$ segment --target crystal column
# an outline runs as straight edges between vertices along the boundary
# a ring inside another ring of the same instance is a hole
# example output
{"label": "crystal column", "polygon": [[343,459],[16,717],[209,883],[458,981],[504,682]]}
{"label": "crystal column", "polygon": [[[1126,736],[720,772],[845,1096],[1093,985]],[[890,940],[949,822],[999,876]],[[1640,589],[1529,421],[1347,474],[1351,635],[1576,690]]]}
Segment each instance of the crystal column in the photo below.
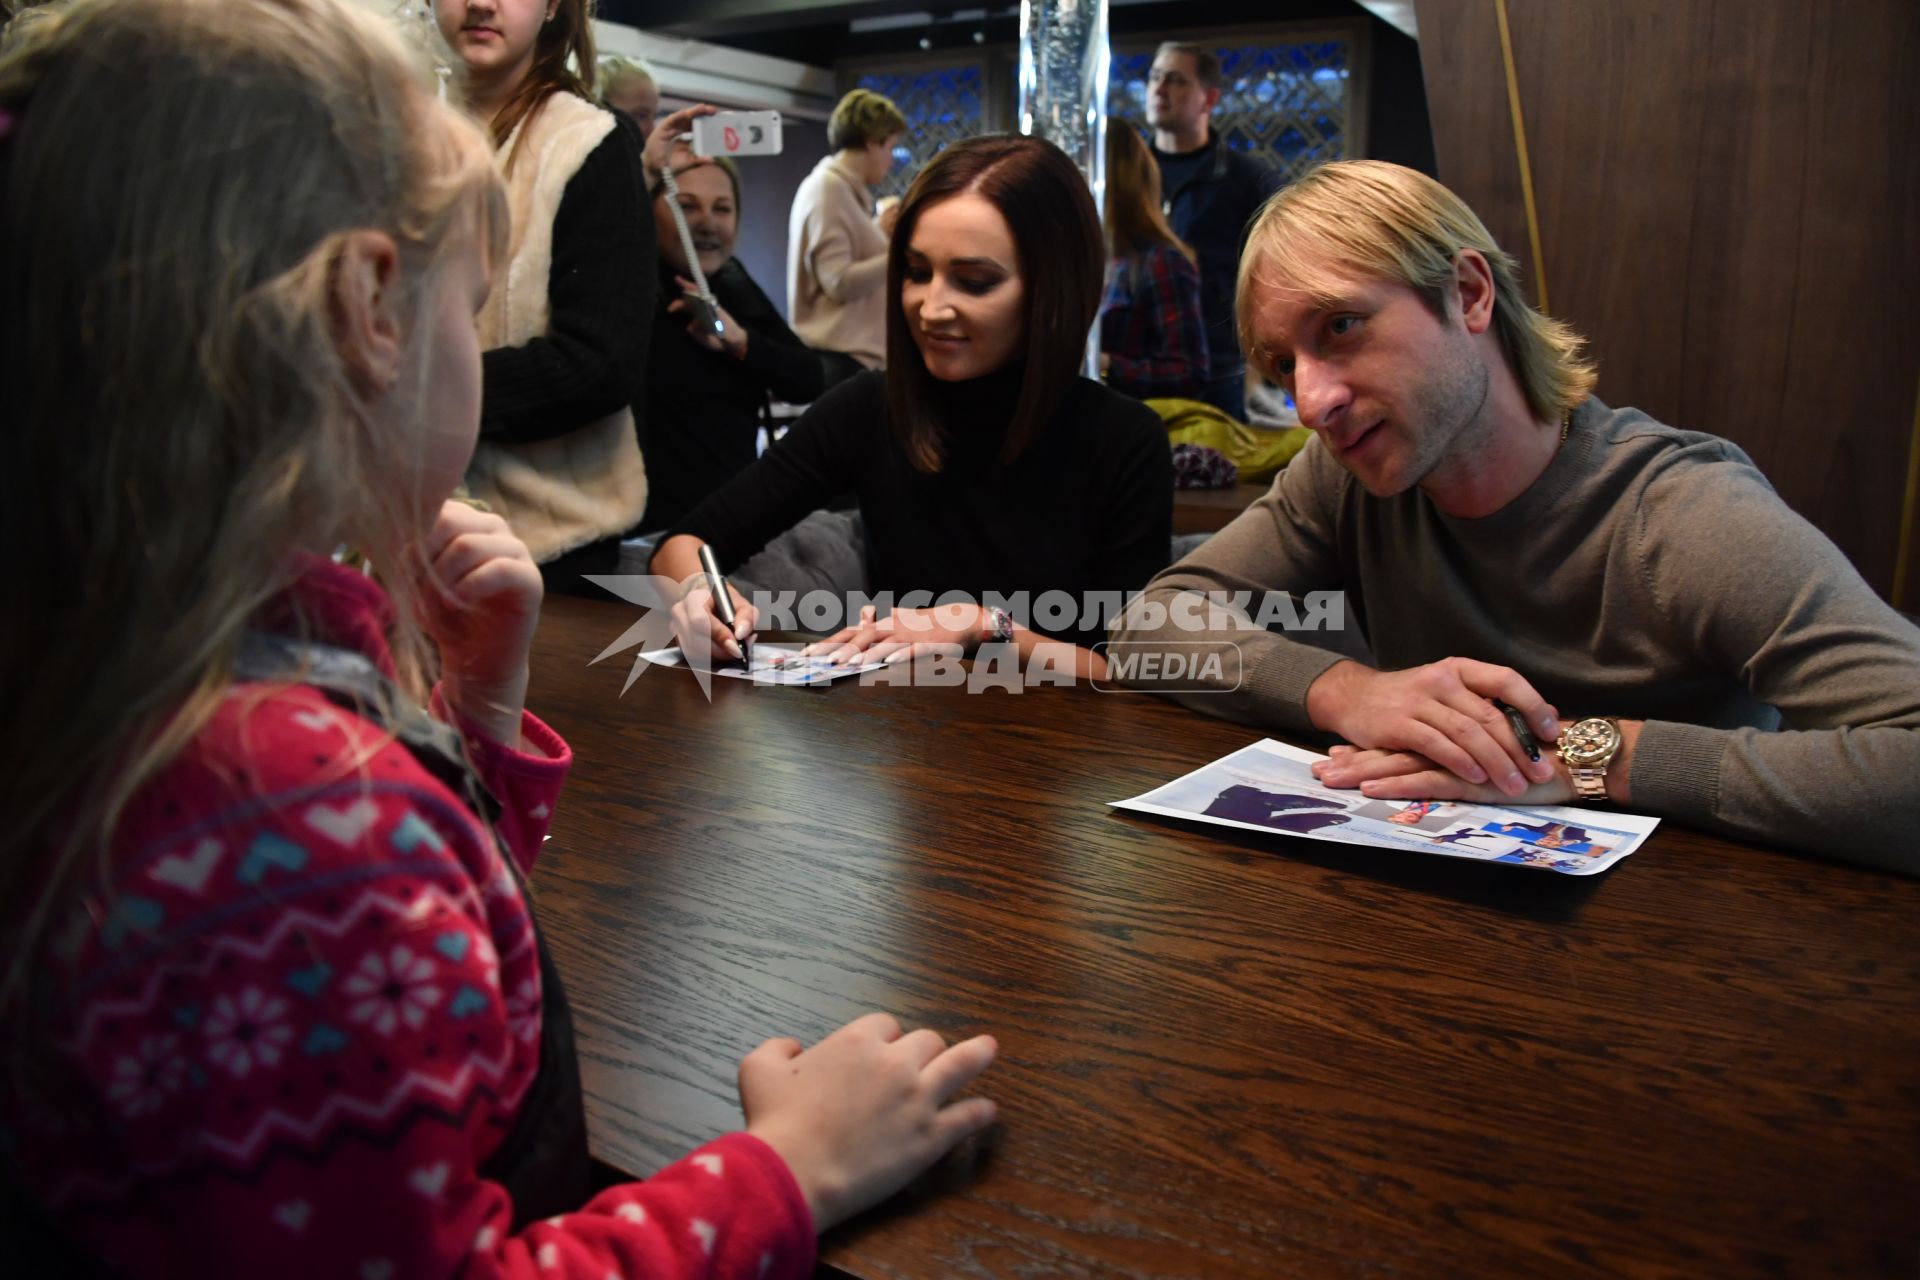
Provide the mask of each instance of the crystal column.
{"label": "crystal column", "polygon": [[[1107,0],[1023,0],[1021,7],[1020,52],[1018,87],[1020,132],[1042,137],[1059,146],[1087,177],[1097,211],[1104,213],[1104,159],[1110,58]],[[1088,338],[1087,376],[1098,378],[1097,324]]]}

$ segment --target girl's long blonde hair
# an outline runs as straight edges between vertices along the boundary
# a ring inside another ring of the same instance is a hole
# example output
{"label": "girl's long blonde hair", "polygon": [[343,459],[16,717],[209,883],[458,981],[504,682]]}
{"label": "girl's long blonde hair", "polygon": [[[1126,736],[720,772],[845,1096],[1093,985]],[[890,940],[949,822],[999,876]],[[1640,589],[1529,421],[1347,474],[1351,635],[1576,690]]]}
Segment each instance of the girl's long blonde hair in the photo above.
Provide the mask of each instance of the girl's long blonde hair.
{"label": "girl's long blonde hair", "polygon": [[[384,17],[344,0],[78,0],[12,40],[0,63],[0,378],[12,407],[0,441],[0,547],[6,548],[9,604],[0,633],[0,718],[18,747],[0,777],[0,915],[8,921],[0,1006],[14,1012],[53,929],[106,893],[106,853],[127,802],[203,728],[229,684],[238,641],[259,612],[292,582],[300,554],[352,543],[391,569],[397,668],[407,692],[422,696],[434,659],[418,627],[407,547],[421,520],[420,476],[425,424],[384,428],[336,349],[335,278],[346,237],[366,228],[388,234],[401,250],[391,311],[413,350],[426,329],[446,245],[469,234],[500,260],[508,216],[484,137],[436,99],[426,67]],[[408,362],[421,384],[385,394],[423,394],[427,360]]]}

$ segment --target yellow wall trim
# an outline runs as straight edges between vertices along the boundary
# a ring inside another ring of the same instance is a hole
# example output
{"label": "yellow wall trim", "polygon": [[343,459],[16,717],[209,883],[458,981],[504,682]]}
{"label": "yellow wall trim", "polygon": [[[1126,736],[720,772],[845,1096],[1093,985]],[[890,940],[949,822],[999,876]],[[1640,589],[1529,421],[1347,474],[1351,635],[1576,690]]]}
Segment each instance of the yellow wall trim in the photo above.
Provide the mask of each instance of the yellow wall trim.
{"label": "yellow wall trim", "polygon": [[1906,585],[1912,571],[1911,556],[1916,535],[1916,509],[1920,507],[1920,391],[1917,391],[1912,439],[1891,598],[1895,608],[1908,609],[1914,604],[1905,599]]}
{"label": "yellow wall trim", "polygon": [[1538,218],[1523,116],[1511,39],[1506,0],[1494,0],[1503,56],[1507,91],[1512,121],[1539,308],[1543,312],[1550,312],[1541,232]]}

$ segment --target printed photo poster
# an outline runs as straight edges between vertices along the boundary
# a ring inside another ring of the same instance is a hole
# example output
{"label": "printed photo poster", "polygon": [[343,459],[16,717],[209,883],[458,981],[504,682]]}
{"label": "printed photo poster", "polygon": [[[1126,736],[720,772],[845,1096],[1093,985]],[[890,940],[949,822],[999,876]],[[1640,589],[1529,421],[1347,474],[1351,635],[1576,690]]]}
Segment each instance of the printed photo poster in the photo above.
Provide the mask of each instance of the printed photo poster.
{"label": "printed photo poster", "polygon": [[1658,819],[1635,814],[1557,806],[1522,807],[1447,801],[1384,801],[1319,785],[1309,767],[1326,756],[1263,739],[1142,795],[1111,803],[1117,808],[1255,831],[1274,831],[1320,840],[1519,865],[1574,875],[1596,875],[1636,850],[1657,827]]}
{"label": "printed photo poster", "polygon": [[[802,645],[766,643],[754,643],[749,650],[751,664],[723,659],[712,667],[711,673],[716,676],[748,680],[757,684],[783,686],[818,686],[884,666],[881,662],[852,662],[839,666],[831,665],[824,655],[802,655]],[[664,666],[687,666],[684,655],[678,647],[641,653],[640,657],[647,662]]]}

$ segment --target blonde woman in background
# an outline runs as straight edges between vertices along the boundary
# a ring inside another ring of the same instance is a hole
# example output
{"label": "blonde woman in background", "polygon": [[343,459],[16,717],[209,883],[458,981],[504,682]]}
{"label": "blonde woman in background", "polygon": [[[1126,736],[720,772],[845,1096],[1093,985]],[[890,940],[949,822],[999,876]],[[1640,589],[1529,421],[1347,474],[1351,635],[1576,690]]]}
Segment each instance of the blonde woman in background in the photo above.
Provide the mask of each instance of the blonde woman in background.
{"label": "blonde woman in background", "polygon": [[633,121],[643,138],[650,137],[656,125],[661,95],[656,78],[645,60],[610,54],[600,60],[600,78],[603,100],[609,108],[626,116]]}
{"label": "blonde woman in background", "polygon": [[854,89],[839,102],[829,120],[829,153],[800,185],[790,212],[788,267],[789,319],[800,339],[823,355],[829,387],[865,369],[884,368],[886,353],[886,280],[888,239],[898,215],[894,207],[876,217],[871,189],[884,180],[908,123],[892,100],[866,89]]}

